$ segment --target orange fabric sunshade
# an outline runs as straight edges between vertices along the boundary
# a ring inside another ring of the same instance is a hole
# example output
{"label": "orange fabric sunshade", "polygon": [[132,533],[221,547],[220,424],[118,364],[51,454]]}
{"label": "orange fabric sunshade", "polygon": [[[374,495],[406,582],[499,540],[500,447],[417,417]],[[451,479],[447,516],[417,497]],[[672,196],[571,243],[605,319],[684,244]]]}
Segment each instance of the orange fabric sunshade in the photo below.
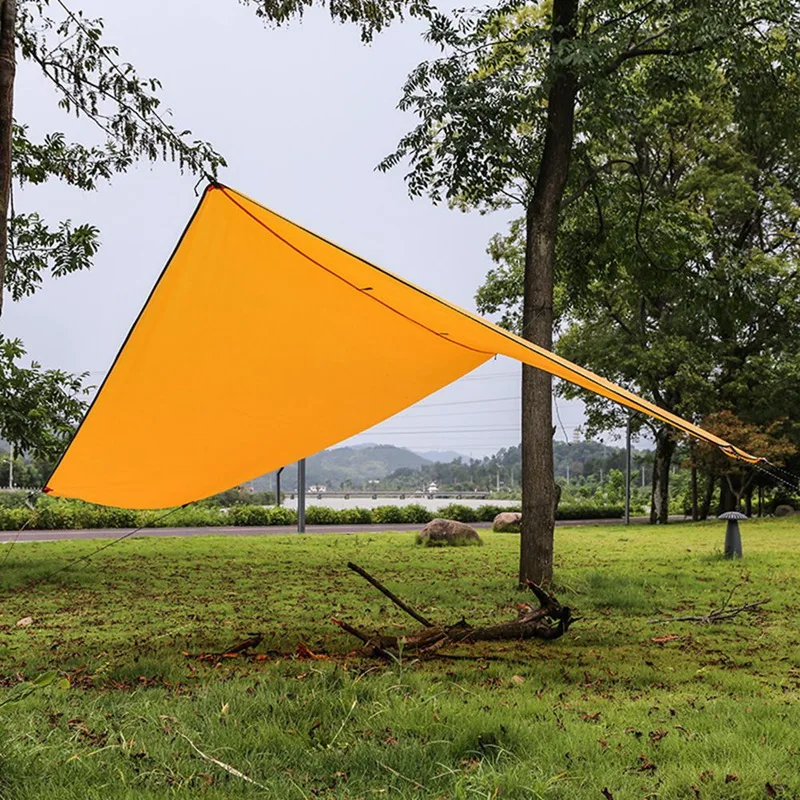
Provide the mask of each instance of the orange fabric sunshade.
{"label": "orange fabric sunshade", "polygon": [[162,508],[200,499],[310,455],[377,424],[476,368],[498,353],[514,358],[658,419],[751,463],[758,459],[604,379],[428,293],[301,228],[229,188],[209,186],[80,427],[48,482],[45,492],[119,507]]}

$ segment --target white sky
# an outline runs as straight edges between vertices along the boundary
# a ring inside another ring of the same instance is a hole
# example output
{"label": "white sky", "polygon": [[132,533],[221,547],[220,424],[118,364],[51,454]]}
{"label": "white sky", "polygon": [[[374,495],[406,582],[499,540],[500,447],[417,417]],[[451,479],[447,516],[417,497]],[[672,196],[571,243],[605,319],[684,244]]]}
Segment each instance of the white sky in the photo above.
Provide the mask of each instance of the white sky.
{"label": "white sky", "polygon": [[[373,168],[415,122],[415,117],[395,110],[401,86],[410,69],[434,52],[422,40],[418,23],[398,24],[377,37],[372,46],[362,46],[357,28],[334,25],[323,12],[310,12],[304,21],[276,30],[264,27],[250,10],[232,0],[117,3],[81,0],[80,7],[90,16],[104,17],[107,43],[118,44],[122,59],[133,63],[141,75],[155,75],[162,81],[164,102],[179,129],[187,128],[215,145],[230,163],[221,180],[328,238],[458,304],[474,309],[474,294],[491,263],[484,250],[491,235],[504,227],[510,215],[465,214],[408,198],[401,168],[382,175]],[[7,300],[2,320],[3,334],[23,338],[30,355],[49,367],[90,372],[93,383],[101,381],[198,200],[192,191],[197,178],[181,176],[172,165],[142,165],[95,193],[82,193],[53,182],[15,194],[17,212],[39,210],[52,224],[65,217],[99,226],[103,245],[93,270],[48,283],[37,295],[15,304]],[[519,442],[519,365],[499,359],[352,441],[390,443],[422,450],[447,449],[478,457]],[[56,96],[27,62],[19,65],[14,115],[36,137],[58,129],[83,140],[96,134],[88,122],[77,123],[55,106]],[[583,419],[581,404],[558,402],[567,437]],[[283,347],[293,332],[283,331],[274,346]]]}

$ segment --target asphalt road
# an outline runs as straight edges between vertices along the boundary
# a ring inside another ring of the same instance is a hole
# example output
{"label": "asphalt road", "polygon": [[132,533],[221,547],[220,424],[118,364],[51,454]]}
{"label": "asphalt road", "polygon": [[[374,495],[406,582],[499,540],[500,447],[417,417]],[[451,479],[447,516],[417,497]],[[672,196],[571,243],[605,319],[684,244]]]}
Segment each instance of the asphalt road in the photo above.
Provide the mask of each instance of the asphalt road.
{"label": "asphalt road", "polygon": [[[132,537],[186,537],[215,535],[236,536],[286,535],[296,533],[296,526],[241,527],[230,526],[226,527],[196,527],[146,528],[136,532]],[[129,529],[93,529],[89,530],[26,530],[21,532],[7,531],[0,532],[0,544],[15,542],[41,542],[45,541],[114,539],[125,535]],[[382,524],[378,525],[319,525],[307,526],[306,534],[343,534],[376,533],[394,531],[416,531],[421,529],[421,524]],[[561,526],[622,524],[620,519],[603,519],[601,520],[570,520],[558,521],[556,525]],[[477,530],[487,530],[491,528],[491,523],[471,523]],[[645,517],[631,517],[631,523],[643,523],[649,520]]]}

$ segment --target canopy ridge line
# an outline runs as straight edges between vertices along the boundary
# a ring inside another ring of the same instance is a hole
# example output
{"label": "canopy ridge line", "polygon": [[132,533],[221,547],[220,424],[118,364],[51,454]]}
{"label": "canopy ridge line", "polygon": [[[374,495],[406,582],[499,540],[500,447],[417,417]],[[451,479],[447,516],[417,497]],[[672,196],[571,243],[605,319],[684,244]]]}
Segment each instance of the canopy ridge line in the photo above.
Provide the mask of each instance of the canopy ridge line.
{"label": "canopy ridge line", "polygon": [[232,196],[228,187],[220,186],[224,195],[250,218],[284,244],[322,270],[378,303],[383,307],[434,335],[453,344],[479,354],[490,356],[496,355],[495,353],[474,348],[450,338],[449,334],[437,331],[427,326],[423,323],[410,317],[379,298],[367,293],[372,291],[372,287],[361,288],[338,273],[322,264],[280,235],[273,229],[253,214]]}

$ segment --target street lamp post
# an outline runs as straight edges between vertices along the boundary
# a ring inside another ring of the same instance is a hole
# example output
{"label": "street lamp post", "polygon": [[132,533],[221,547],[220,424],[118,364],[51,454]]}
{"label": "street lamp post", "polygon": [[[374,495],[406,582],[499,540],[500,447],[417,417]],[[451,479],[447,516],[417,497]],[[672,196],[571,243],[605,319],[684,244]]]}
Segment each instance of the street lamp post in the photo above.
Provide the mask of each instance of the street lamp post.
{"label": "street lamp post", "polygon": [[306,462],[304,458],[297,462],[297,514],[298,518],[297,525],[297,533],[304,533],[306,526],[305,520],[306,480]]}
{"label": "street lamp post", "polygon": [[625,524],[630,525],[631,477],[631,443],[632,421],[632,416],[629,412],[627,416],[626,433],[626,459],[625,482]]}

